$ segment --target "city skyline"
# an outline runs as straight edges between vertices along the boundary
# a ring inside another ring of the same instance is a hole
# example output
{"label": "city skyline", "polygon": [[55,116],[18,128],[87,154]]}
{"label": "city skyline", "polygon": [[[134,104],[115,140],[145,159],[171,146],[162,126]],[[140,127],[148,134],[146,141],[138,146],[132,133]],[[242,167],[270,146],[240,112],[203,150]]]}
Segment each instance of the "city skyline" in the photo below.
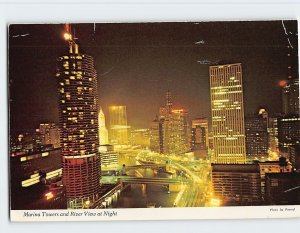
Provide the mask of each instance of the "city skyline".
{"label": "city skyline", "polygon": [[[210,46],[204,39],[193,43],[198,46],[205,45],[210,51],[206,56],[215,54],[215,48],[231,48],[227,60],[220,53],[218,61],[197,60],[208,72],[207,76],[200,71],[194,81],[175,72],[181,69],[183,73],[193,75],[199,70],[187,70],[188,66],[177,65],[173,70],[169,65],[178,62],[191,62],[181,56],[193,48],[186,43],[190,36],[181,37],[180,27],[199,25],[199,23],[149,24],[122,24],[124,29],[134,28],[134,42],[123,37],[125,44],[131,42],[134,46],[116,46],[121,50],[127,47],[129,60],[136,57],[135,64],[126,63],[126,70],[119,75],[111,77],[112,86],[100,78],[115,71],[114,67],[102,74],[97,71],[99,45],[93,47],[88,41],[82,43],[79,31],[88,25],[75,25],[65,24],[61,35],[64,39],[64,50],[53,43],[50,48],[37,42],[33,46],[13,46],[13,50],[49,49],[59,53],[52,68],[57,67],[54,78],[56,89],[35,81],[28,86],[13,76],[22,70],[23,63],[17,66],[10,64],[10,110],[10,138],[11,198],[11,209],[82,209],[184,207],[203,207],[299,204],[300,158],[299,80],[297,59],[298,55],[292,31],[288,30],[284,21],[267,22],[246,22],[200,23],[209,26],[222,24],[227,35],[233,25],[244,26],[245,34],[251,26],[256,24],[262,27],[280,22],[286,39],[286,46],[270,44],[262,49],[278,50],[278,55],[267,53],[274,59],[261,61],[260,45],[248,45],[255,41],[240,40],[242,46],[234,45],[232,37],[229,47],[226,42]],[[164,45],[164,40],[150,40],[140,45],[144,38],[140,36],[148,26],[159,27],[164,35],[164,27],[170,33],[175,27],[179,31],[171,46]],[[30,123],[24,118],[22,124],[29,128],[37,119],[39,127],[36,131],[15,134],[17,128],[14,122],[25,114],[15,106],[26,107],[26,99],[38,93],[40,97],[30,101],[31,108],[25,110]],[[47,53],[39,60],[34,52],[33,58],[30,66],[24,67],[24,76],[39,68],[42,76],[49,74]],[[170,83],[161,78],[150,84],[145,75],[154,72],[170,71],[174,76]],[[55,112],[51,112],[50,102],[44,102],[45,114],[38,102],[56,92]],[[157,60],[153,61],[150,53],[146,60],[135,49],[147,50],[148,45],[157,52]],[[255,63],[251,70],[251,56],[242,56],[246,48],[256,53],[256,57],[262,67]],[[91,38],[97,44],[96,33],[100,26],[94,23]],[[159,51],[166,50],[170,53],[179,50],[167,60]],[[10,40],[31,35],[26,33],[11,36]],[[59,117],[58,123],[50,116],[57,112]],[[159,61],[164,62],[158,67],[150,67]],[[278,82],[274,85],[274,77],[281,77]],[[21,58],[12,52],[13,60]],[[102,53],[103,63],[109,57]],[[207,88],[203,82],[204,78],[209,83]],[[236,55],[240,61],[232,61]],[[196,96],[195,90],[204,97]],[[28,95],[21,94],[25,89]],[[249,78],[257,77],[249,82]],[[138,27],[141,32],[136,34]],[[108,108],[108,114],[103,110]]]}
{"label": "city skyline", "polygon": [[[210,118],[209,78],[208,66],[217,63],[226,63],[242,62],[245,90],[245,113],[253,113],[261,106],[266,107],[267,111],[271,113],[282,112],[281,108],[274,103],[281,101],[279,81],[287,78],[287,68],[286,61],[287,43],[281,21],[271,21],[267,22],[221,22],[191,23],[111,24],[82,24],[74,25],[79,38],[78,42],[83,50],[95,58],[95,65],[98,75],[99,102],[106,116],[108,116],[108,105],[127,105],[128,124],[137,128],[149,128],[149,124],[153,119],[153,113],[163,104],[161,96],[170,89],[175,97],[173,101],[175,107],[188,109],[191,118],[202,116]],[[53,62],[64,51],[62,34],[64,25],[11,25],[10,30],[10,95],[11,129],[22,130],[34,129],[40,122],[58,122],[57,103],[55,93],[55,86]],[[296,21],[285,21],[285,25],[291,33],[296,34]],[[267,98],[258,91],[255,99],[250,97],[258,87],[270,93],[271,98]],[[25,37],[14,37],[19,34],[25,33],[27,30],[30,34]],[[216,35],[222,35],[224,42],[222,45]],[[38,88],[32,86],[33,81],[39,84]],[[28,105],[29,102],[35,104],[35,109]],[[298,44],[292,41],[295,51]],[[262,36],[254,36],[253,30]],[[16,64],[20,65],[19,69],[14,69]],[[213,32],[209,32],[208,28],[213,28]]]}

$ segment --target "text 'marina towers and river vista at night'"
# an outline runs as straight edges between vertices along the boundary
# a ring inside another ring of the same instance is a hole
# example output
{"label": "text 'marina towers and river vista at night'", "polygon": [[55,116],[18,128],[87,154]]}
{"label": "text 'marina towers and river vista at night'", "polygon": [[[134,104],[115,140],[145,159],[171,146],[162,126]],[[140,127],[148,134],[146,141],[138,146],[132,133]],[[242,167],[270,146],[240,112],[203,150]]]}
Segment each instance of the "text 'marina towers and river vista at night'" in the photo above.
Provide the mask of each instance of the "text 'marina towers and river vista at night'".
{"label": "text 'marina towers and river vista at night'", "polygon": [[31,24],[13,24],[9,26],[9,78],[9,153],[11,210],[77,209],[156,208],[295,205],[300,205],[300,140],[298,42],[297,20],[279,21],[156,23]]}

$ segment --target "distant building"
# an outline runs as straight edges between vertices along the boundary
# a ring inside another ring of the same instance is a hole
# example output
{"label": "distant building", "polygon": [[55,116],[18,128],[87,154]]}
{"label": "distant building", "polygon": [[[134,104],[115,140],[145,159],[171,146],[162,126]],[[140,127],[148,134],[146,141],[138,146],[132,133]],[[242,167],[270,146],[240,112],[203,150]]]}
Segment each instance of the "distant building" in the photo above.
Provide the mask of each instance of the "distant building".
{"label": "distant building", "polygon": [[281,153],[287,153],[288,151],[288,147],[293,146],[300,145],[300,117],[296,115],[292,115],[290,116],[286,116],[278,118],[278,133],[279,149]]}
{"label": "distant building", "polygon": [[131,145],[136,146],[141,146],[143,148],[148,148],[150,145],[150,134],[149,129],[133,129],[135,130],[131,130],[130,135],[130,141]]}
{"label": "distant building", "polygon": [[262,197],[265,201],[265,178],[266,174],[271,173],[290,172],[292,172],[292,167],[289,163],[286,167],[282,167],[279,161],[266,161],[264,162],[258,162],[260,171],[261,183],[261,191]]}
{"label": "distant building", "polygon": [[181,109],[173,109],[171,112],[170,120],[169,125],[169,137],[166,141],[169,143],[165,144],[164,149],[166,154],[182,154],[190,150],[190,140],[189,142],[190,132],[188,116],[188,111]]}
{"label": "distant building", "polygon": [[273,205],[299,205],[300,203],[300,173],[297,173],[294,172],[290,173],[270,173],[266,174],[266,189],[266,204]]}
{"label": "distant building", "polygon": [[293,78],[289,78],[285,83],[285,84],[282,88],[282,97],[283,109],[283,113],[286,115],[290,115],[295,114],[299,115],[299,79],[295,77]]}
{"label": "distant building", "polygon": [[106,127],[105,118],[105,116],[102,110],[102,108],[101,107],[98,115],[99,133],[98,131],[99,135],[99,145],[108,144],[108,131]]}
{"label": "distant building", "polygon": [[299,116],[299,106],[300,102],[299,95],[299,74],[298,53],[297,49],[295,49],[290,45],[293,44],[297,45],[298,41],[298,37],[296,32],[292,33],[289,33],[288,37],[291,44],[288,44],[287,45],[287,51],[287,56],[285,60],[286,62],[285,64],[287,68],[286,71],[286,78],[285,80],[280,82],[282,87],[282,110],[285,115],[295,115]]}
{"label": "distant building", "polygon": [[248,161],[256,160],[263,161],[267,160],[268,156],[268,152],[269,144],[268,135],[267,120],[265,117],[264,119],[262,115],[252,115],[254,116],[249,116],[245,117],[245,121],[246,149],[246,157]]}
{"label": "distant building", "polygon": [[242,79],[242,65],[239,63],[235,64],[231,64],[214,66],[209,66],[211,103],[212,117],[213,147],[214,145],[214,160],[216,163],[229,164],[241,164],[246,163],[245,129],[244,120],[243,88]]}
{"label": "distant building", "polygon": [[269,124],[269,115],[265,108],[259,108],[258,112],[258,116],[262,117],[266,122],[268,128]]}
{"label": "distant building", "polygon": [[126,106],[109,106],[110,127],[110,133],[109,135],[110,139],[110,143],[116,145],[124,145],[128,144],[128,128]]}
{"label": "distant building", "polygon": [[151,150],[158,153],[163,153],[163,144],[164,146],[163,139],[163,130],[162,121],[156,118],[156,119],[151,122],[150,127],[150,150]]}
{"label": "distant building", "polygon": [[300,169],[300,145],[292,145],[294,146],[289,146],[288,149],[288,158],[291,163],[292,167],[298,170]]}
{"label": "distant building", "polygon": [[213,150],[213,132],[209,132],[208,136],[209,148],[211,150]]}
{"label": "distant building", "polygon": [[268,131],[269,137],[269,147],[272,152],[278,152],[279,145],[278,138],[278,118],[274,117],[270,118],[269,119]]}
{"label": "distant building", "polygon": [[209,146],[208,133],[208,119],[206,118],[197,118],[192,120],[191,139],[191,149],[194,153],[196,159],[199,158],[206,159],[207,154]]}
{"label": "distant building", "polygon": [[212,178],[214,193],[215,197],[221,200],[222,205],[227,206],[231,205],[236,206],[261,205],[261,186],[260,169],[258,164],[212,164]]}
{"label": "distant building", "polygon": [[151,144],[150,148],[155,151],[166,154],[183,154],[186,152],[190,151],[190,129],[188,115],[188,111],[181,109],[174,109],[172,103],[171,92],[167,90],[166,97],[166,105],[159,108],[159,118],[154,120],[151,124],[151,136],[150,140]]}
{"label": "distant building", "polygon": [[114,167],[118,166],[118,152],[115,152],[114,149],[113,145],[105,144],[107,145],[101,145],[99,148],[101,160],[101,166],[104,167]]}
{"label": "distant building", "polygon": [[47,145],[52,144],[54,148],[56,148],[60,147],[60,141],[59,132],[59,128],[53,123],[41,123],[39,127],[39,131],[41,139],[41,143],[44,145]]}

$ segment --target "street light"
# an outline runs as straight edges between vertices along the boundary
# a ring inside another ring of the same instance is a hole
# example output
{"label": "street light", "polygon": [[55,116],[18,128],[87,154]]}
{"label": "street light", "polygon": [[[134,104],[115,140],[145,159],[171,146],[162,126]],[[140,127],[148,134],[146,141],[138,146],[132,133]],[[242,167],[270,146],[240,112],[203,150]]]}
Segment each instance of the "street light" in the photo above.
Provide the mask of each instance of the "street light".
{"label": "street light", "polygon": [[89,207],[91,203],[88,199],[87,202],[86,200],[84,204],[86,208],[90,208]]}
{"label": "street light", "polygon": [[53,198],[54,196],[52,192],[49,192],[45,194],[46,200],[49,200]]}

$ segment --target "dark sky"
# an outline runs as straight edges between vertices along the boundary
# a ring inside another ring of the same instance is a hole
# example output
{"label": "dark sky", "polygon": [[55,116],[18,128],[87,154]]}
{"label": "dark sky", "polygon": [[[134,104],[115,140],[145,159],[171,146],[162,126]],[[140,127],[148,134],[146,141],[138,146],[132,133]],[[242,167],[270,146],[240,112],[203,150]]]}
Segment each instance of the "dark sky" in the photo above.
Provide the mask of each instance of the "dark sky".
{"label": "dark sky", "polygon": [[[221,64],[236,63],[242,63],[243,73],[244,96],[245,110],[247,114],[255,112],[259,106],[266,106],[271,114],[281,111],[281,94],[278,82],[287,77],[287,48],[288,42],[281,21],[263,22],[226,22],[192,23],[98,24],[94,33],[94,24],[80,24],[72,25],[82,51],[95,57],[95,64],[98,75],[98,88],[100,104],[103,108],[107,118],[108,106],[120,104],[127,106],[129,124],[135,127],[148,127],[150,122],[158,112],[158,107],[164,104],[165,93],[168,89],[172,92],[174,107],[183,107],[189,110],[191,118],[199,116],[210,116],[210,105],[208,65],[196,61],[208,61]],[[58,122],[56,71],[56,59],[66,51],[67,44],[63,39],[64,25],[51,24],[29,25],[10,25],[9,30],[9,69],[11,128],[16,130],[33,129],[41,122],[50,121]],[[296,38],[297,28],[297,21],[284,21],[287,31],[291,37]],[[298,50],[297,41],[291,39],[295,54]],[[201,40],[199,44],[194,43]]]}

